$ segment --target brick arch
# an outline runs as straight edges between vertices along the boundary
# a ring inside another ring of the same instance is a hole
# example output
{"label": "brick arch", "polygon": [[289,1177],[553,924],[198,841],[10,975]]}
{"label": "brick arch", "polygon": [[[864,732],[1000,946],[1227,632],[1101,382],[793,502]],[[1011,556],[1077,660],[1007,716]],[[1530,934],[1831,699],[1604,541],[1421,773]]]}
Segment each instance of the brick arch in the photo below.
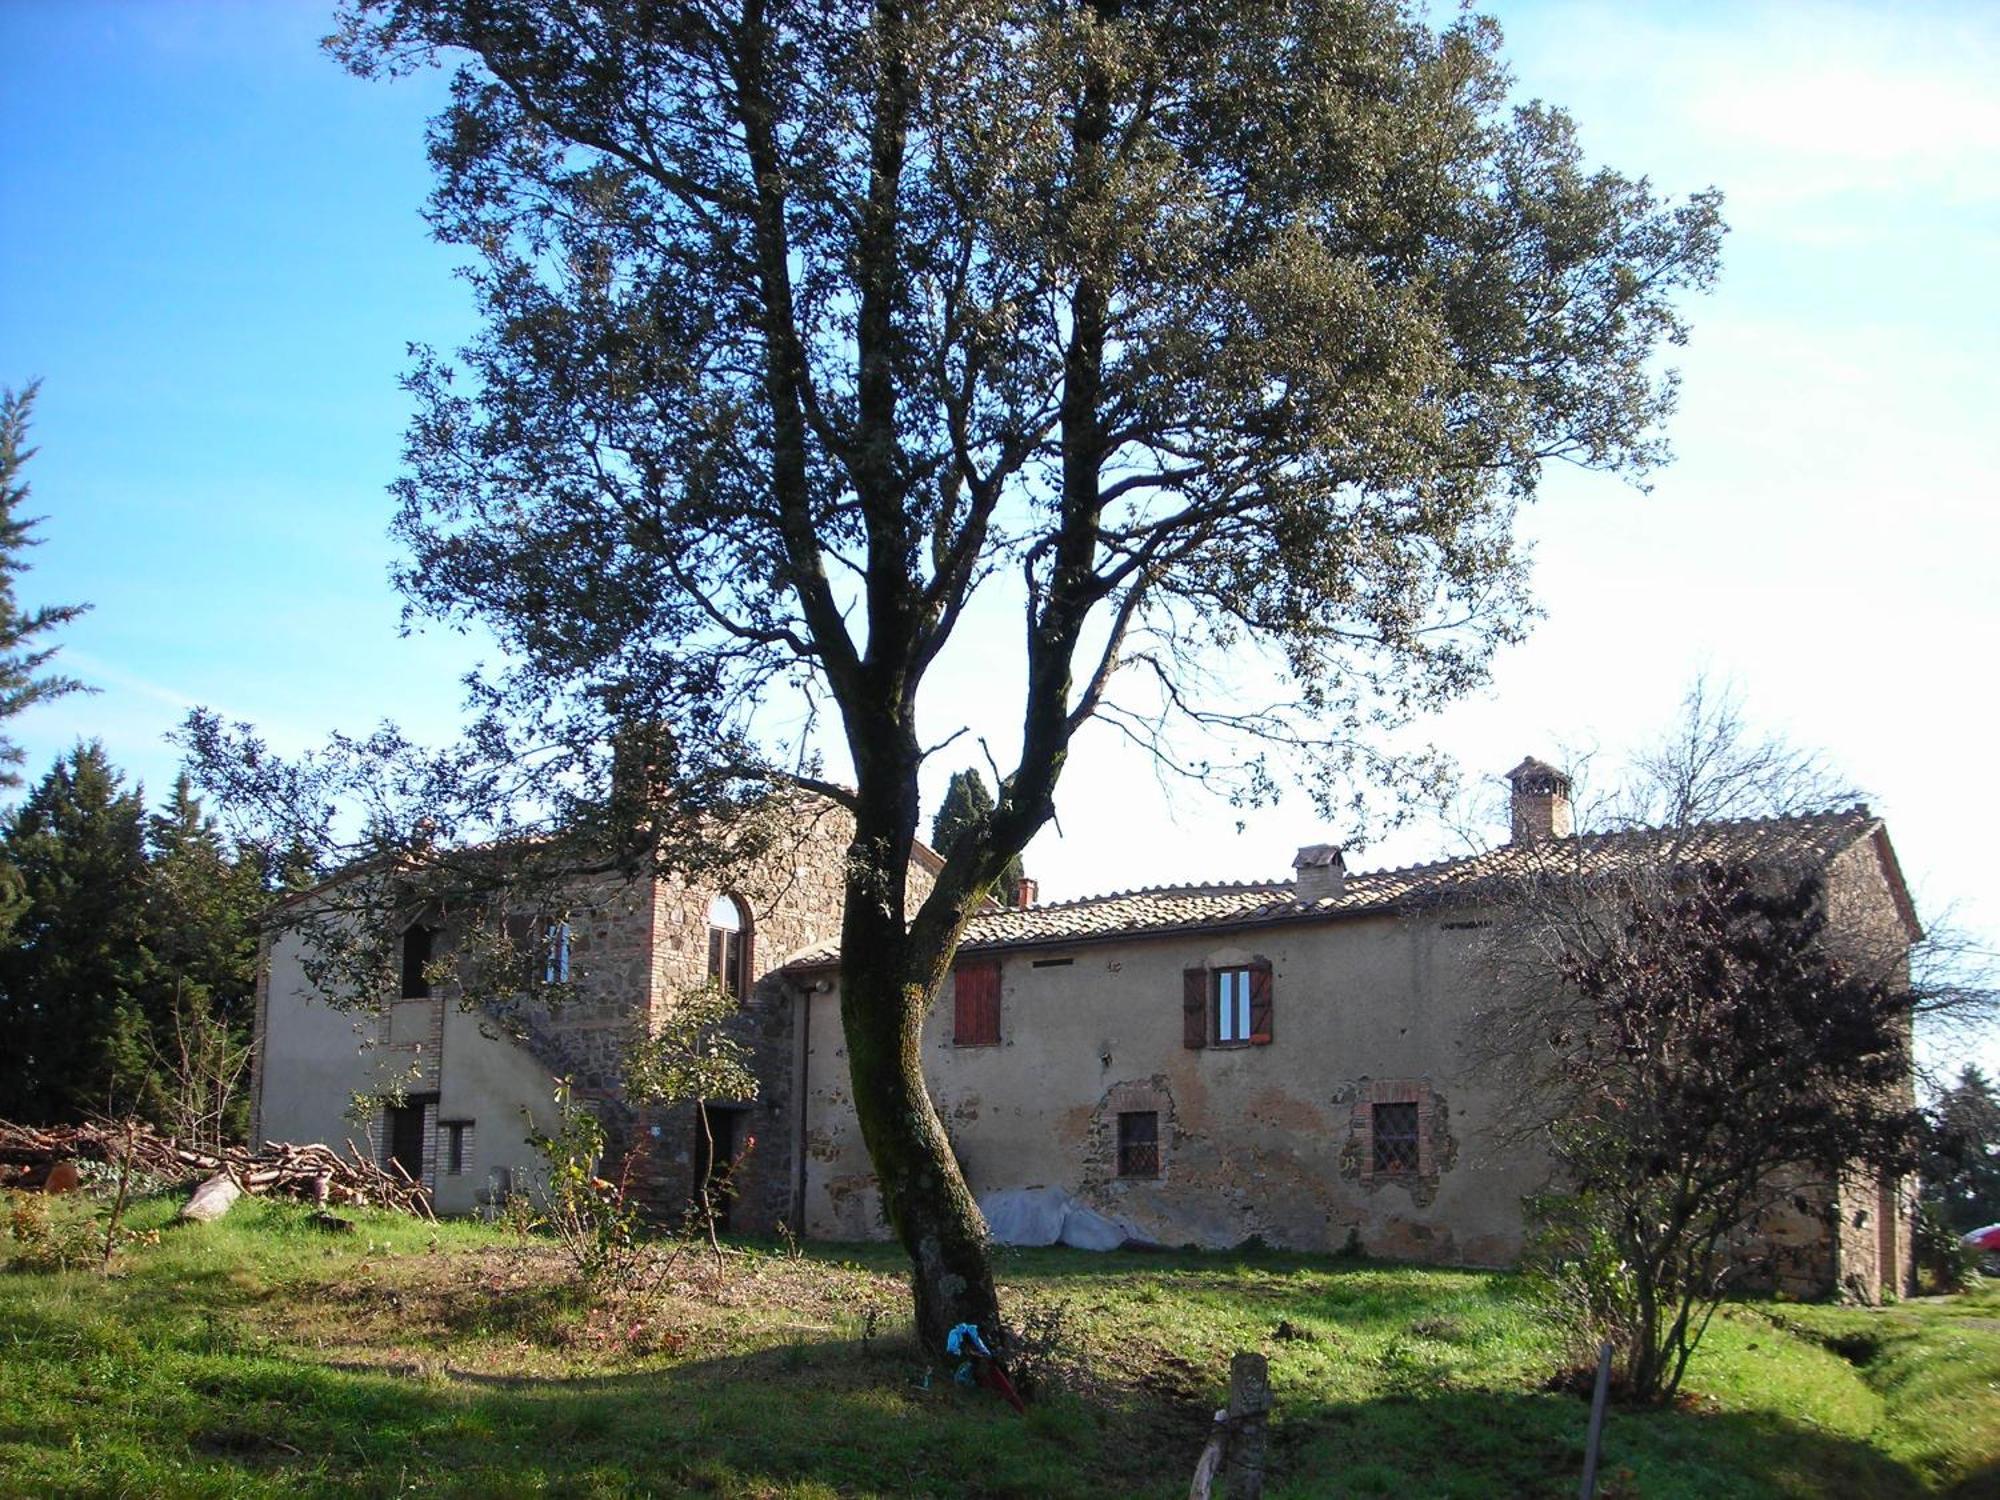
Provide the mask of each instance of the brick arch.
{"label": "brick arch", "polygon": [[[706,914],[708,937],[708,975],[718,979],[739,1000],[748,998],[755,983],[755,918],[751,904],[736,892],[725,890],[717,893],[709,902]],[[717,924],[718,913],[734,917],[734,926]]]}

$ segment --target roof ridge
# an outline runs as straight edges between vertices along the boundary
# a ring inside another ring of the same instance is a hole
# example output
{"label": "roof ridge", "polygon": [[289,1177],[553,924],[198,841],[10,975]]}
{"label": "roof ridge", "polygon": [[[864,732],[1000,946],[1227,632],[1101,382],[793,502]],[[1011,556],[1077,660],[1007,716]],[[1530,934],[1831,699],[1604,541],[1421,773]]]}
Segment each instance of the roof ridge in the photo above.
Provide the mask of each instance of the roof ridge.
{"label": "roof ridge", "polygon": [[1203,892],[1241,892],[1290,887],[1291,880],[1273,880],[1227,881],[1191,881],[1116,890],[1069,898],[1059,901],[1039,902],[1030,907],[1006,908],[985,915],[1004,916],[1010,912],[1049,911],[1141,896]]}
{"label": "roof ridge", "polygon": [[[1629,828],[1597,829],[1563,837],[1580,842],[1603,841],[1708,829],[1741,828],[1814,820],[1838,820],[1858,816],[1878,821],[1866,802],[1858,800],[1851,805],[1810,811],[1706,820],[1679,828],[1664,824],[1649,824]],[[1281,878],[1265,880],[1195,880],[1114,890],[1037,904],[1030,908],[1006,908],[990,915],[1005,915],[1007,911],[1050,911],[1142,896],[1198,892],[1241,892],[1253,890],[1295,888],[1294,880]],[[1470,853],[1347,872],[1348,881],[1408,875],[1475,863],[1518,847],[1510,842]]]}

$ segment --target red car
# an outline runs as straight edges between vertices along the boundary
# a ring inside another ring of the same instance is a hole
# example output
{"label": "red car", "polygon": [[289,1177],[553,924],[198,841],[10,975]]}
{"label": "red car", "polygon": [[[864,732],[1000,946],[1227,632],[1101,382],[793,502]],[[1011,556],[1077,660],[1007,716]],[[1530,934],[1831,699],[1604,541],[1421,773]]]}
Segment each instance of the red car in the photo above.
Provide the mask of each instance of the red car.
{"label": "red car", "polygon": [[1986,1274],[2000,1274],[2000,1223],[1994,1223],[1974,1230],[1962,1236],[1962,1244],[1981,1253],[1981,1269]]}

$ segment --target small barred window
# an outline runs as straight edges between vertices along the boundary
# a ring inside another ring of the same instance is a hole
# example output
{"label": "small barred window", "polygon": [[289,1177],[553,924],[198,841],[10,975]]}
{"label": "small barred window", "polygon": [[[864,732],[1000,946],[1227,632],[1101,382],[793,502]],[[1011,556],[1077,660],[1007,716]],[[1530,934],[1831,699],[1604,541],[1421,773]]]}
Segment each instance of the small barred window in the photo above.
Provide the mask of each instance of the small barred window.
{"label": "small barred window", "polygon": [[1129,1111],[1118,1114],[1118,1175],[1122,1178],[1157,1178],[1160,1174],[1158,1130],[1158,1113],[1154,1111]]}
{"label": "small barred window", "polygon": [[1373,1170],[1377,1173],[1417,1172],[1420,1163],[1419,1120],[1417,1103],[1378,1103],[1373,1106],[1372,1128],[1373,1148]]}

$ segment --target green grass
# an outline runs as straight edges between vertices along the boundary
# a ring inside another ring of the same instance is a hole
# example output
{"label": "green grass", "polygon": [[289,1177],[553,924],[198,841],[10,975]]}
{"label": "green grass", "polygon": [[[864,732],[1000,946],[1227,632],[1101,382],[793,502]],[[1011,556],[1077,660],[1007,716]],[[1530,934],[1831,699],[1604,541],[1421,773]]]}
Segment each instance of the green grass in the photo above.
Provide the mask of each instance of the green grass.
{"label": "green grass", "polygon": [[[140,1203],[133,1221],[162,1235],[122,1256],[115,1273],[0,1274],[0,1495],[934,1495],[1182,1495],[1236,1348],[1269,1353],[1275,1394],[1271,1497],[1574,1495],[1587,1409],[1577,1397],[1543,1390],[1556,1342],[1508,1276],[1300,1256],[1004,1254],[1008,1305],[1062,1329],[1053,1376],[1025,1420],[925,1369],[910,1344],[898,1259],[882,1247],[839,1247],[798,1258],[737,1246],[724,1281],[693,1258],[649,1305],[594,1311],[572,1292],[550,1250],[490,1230],[363,1214],[353,1236],[324,1236],[292,1205],[248,1201],[214,1227],[168,1227],[173,1201]],[[1725,1309],[1698,1357],[1680,1410],[1611,1416],[1603,1494],[1655,1497],[2000,1495],[2000,1291],[1876,1311],[1745,1302]]]}

